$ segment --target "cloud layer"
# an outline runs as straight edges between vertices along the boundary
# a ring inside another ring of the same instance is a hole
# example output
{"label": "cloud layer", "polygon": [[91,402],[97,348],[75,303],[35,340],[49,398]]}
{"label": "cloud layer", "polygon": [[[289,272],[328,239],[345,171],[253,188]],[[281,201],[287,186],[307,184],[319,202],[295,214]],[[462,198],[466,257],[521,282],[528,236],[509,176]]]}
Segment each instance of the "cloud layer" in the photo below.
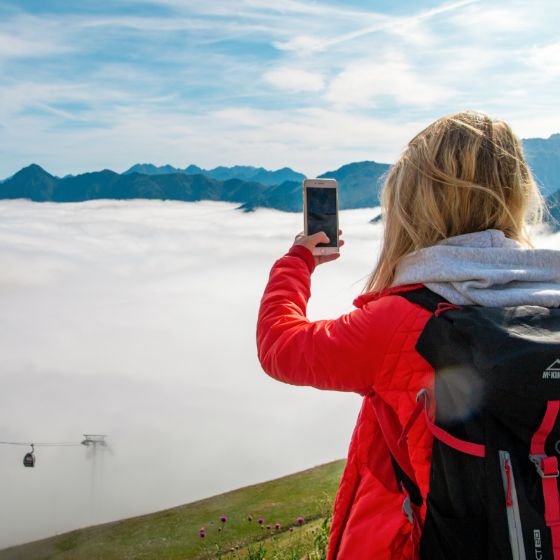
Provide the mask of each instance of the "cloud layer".
{"label": "cloud layer", "polygon": [[[4,313],[0,329],[0,368],[3,373],[3,390],[0,396],[0,441],[81,441],[83,433],[106,433],[113,452],[100,455],[96,468],[84,447],[37,447],[37,468],[24,470],[21,461],[27,448],[0,446],[3,506],[0,516],[0,546],[62,532],[76,527],[160,509],[299,470],[345,456],[360,399],[357,395],[328,393],[280,384],[263,373],[256,357],[255,331],[258,306],[272,263],[288,249],[302,225],[299,215],[263,210],[245,215],[226,203],[129,202],[99,201],[76,204],[36,204],[24,201],[0,202],[0,304]],[[309,313],[312,318],[332,317],[349,310],[375,257],[379,227],[368,224],[372,210],[343,212],[347,243],[344,258],[316,271]]]}

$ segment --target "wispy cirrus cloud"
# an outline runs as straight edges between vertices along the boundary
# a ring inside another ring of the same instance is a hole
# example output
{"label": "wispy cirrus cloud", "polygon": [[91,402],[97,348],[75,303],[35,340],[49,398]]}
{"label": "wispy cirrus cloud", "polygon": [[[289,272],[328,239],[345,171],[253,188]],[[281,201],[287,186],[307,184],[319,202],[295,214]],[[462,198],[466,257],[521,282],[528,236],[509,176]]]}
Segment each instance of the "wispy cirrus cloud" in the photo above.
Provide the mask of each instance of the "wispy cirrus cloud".
{"label": "wispy cirrus cloud", "polygon": [[535,68],[544,79],[554,79],[560,76],[560,41],[533,47],[527,53],[527,63]]}
{"label": "wispy cirrus cloud", "polygon": [[386,32],[390,33],[394,32],[406,40],[409,33],[414,38],[414,31],[421,22],[444,13],[451,12],[480,1],[481,0],[463,0],[447,4],[418,13],[412,16],[388,16],[381,14],[362,14],[362,18],[375,20],[373,23],[348,32],[331,37],[323,38],[308,36],[297,36],[287,42],[274,43],[278,49],[298,51],[307,48],[312,51],[323,51],[345,42],[352,41],[373,33]]}
{"label": "wispy cirrus cloud", "polygon": [[[202,1],[144,0],[132,4],[122,0],[94,9],[88,2],[62,5],[52,0],[29,6],[14,0],[0,3],[0,67],[4,78],[0,86],[0,117],[4,128],[0,140],[0,177],[8,176],[29,161],[40,161],[57,174],[79,171],[82,166],[111,166],[121,170],[139,159],[162,163],[218,165],[226,162],[262,165],[288,158],[281,162],[313,175],[346,158],[386,159],[397,155],[414,125],[427,123],[447,112],[478,107],[523,124],[519,134],[537,134],[544,136],[556,131],[554,89],[560,86],[556,62],[557,40],[554,22],[560,14],[560,7],[554,0],[536,0],[529,5],[519,0],[498,0],[491,5],[473,0],[435,3],[426,1],[394,3],[368,11],[361,2],[286,0],[272,3],[267,0]],[[219,129],[227,124],[215,116],[229,112],[258,117],[276,136],[243,126]],[[373,127],[371,134],[357,135],[364,143],[353,150],[339,139],[355,135],[348,127],[331,136],[332,125],[353,127],[361,120]],[[315,136],[301,131],[323,129],[332,143],[319,154],[314,149]],[[385,131],[401,129],[401,135],[388,134],[385,143],[371,142]],[[105,147],[128,145],[129,151]]]}
{"label": "wispy cirrus cloud", "polygon": [[287,67],[282,67],[268,71],[263,74],[263,78],[266,82],[275,87],[282,90],[287,90],[296,92],[301,91],[310,91],[315,92],[323,90],[325,86],[325,81],[322,75],[317,73],[297,68]]}
{"label": "wispy cirrus cloud", "polygon": [[455,92],[450,88],[427,77],[422,77],[403,56],[401,52],[394,52],[388,51],[379,62],[360,61],[351,63],[348,67],[332,80],[325,98],[335,106],[377,107],[386,99],[391,99],[400,106],[409,106],[430,107],[440,104],[453,96]]}
{"label": "wispy cirrus cloud", "polygon": [[54,22],[45,21],[31,14],[19,13],[16,16],[0,21],[0,64],[11,59],[30,60],[43,59],[70,53],[75,50],[75,46],[68,41],[65,33],[59,33],[59,25]]}

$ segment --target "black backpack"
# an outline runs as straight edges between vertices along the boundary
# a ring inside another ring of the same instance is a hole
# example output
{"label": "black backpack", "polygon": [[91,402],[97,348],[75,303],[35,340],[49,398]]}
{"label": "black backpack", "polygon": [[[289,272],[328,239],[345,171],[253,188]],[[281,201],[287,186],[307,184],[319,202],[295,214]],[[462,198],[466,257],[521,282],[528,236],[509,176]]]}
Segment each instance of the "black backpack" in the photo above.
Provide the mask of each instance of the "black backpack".
{"label": "black backpack", "polygon": [[[422,412],[434,436],[427,509],[420,545],[420,558],[434,560],[514,559],[560,560],[560,506],[558,482],[558,460],[560,449],[560,309],[526,305],[513,307],[454,306],[427,288],[397,294],[433,312],[418,340],[416,349],[435,369],[434,387],[419,392],[416,410],[403,432],[402,439]],[[420,506],[422,498],[414,482],[395,464],[396,474],[412,500]]]}

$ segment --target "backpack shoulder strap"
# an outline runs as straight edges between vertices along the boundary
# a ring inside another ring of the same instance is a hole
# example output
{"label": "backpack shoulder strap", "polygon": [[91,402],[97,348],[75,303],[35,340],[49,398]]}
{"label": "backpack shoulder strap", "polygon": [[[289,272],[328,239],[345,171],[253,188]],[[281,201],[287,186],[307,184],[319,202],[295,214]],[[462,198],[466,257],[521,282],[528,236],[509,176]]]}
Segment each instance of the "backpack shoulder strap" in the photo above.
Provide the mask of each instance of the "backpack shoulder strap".
{"label": "backpack shoulder strap", "polygon": [[413,303],[417,304],[433,313],[438,309],[438,305],[442,303],[449,303],[446,299],[425,287],[423,287],[418,289],[409,291],[398,292],[393,294],[402,297]]}

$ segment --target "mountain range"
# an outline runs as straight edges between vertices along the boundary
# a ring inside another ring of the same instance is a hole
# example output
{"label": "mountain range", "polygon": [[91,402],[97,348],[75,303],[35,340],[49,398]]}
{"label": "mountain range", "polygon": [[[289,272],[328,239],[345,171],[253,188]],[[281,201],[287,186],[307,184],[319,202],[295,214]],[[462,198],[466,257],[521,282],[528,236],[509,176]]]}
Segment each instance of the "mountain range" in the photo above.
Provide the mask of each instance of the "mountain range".
{"label": "mountain range", "polygon": [[150,175],[155,175],[179,173],[190,175],[198,174],[213,178],[222,181],[234,178],[250,182],[256,182],[268,186],[280,184],[287,181],[293,181],[300,182],[304,180],[306,176],[287,167],[273,171],[269,171],[262,167],[242,166],[236,166],[230,167],[220,166],[210,170],[206,170],[195,165],[190,165],[184,169],[176,168],[170,165],[158,166],[146,164],[136,164],[123,173],[125,174],[138,173]]}
{"label": "mountain range", "polygon": [[[36,164],[31,164],[0,183],[0,199],[26,198],[34,201],[75,202],[96,199],[130,199],[139,198],[188,201],[211,200],[239,203],[239,208],[247,212],[262,207],[294,212],[302,211],[301,183],[306,176],[287,167],[272,171],[259,167],[246,166],[218,167],[208,170],[192,165],[182,169],[167,165],[161,166],[146,163],[134,165],[122,174],[109,170],[90,172],[74,176],[70,175],[61,178],[52,175]],[[374,207],[379,205],[379,192],[382,178],[391,165],[372,161],[363,161],[344,165],[336,170],[323,173],[319,177],[336,178],[339,184],[339,204],[341,209]],[[560,134],[553,134],[547,139],[536,138],[523,140],[525,155],[556,220],[560,220]]]}
{"label": "mountain range", "polygon": [[[36,164],[30,164],[0,184],[0,199],[26,198],[34,201],[75,202],[96,199],[129,199],[138,198],[191,201],[208,200],[238,202],[242,210],[249,211],[259,207],[266,207],[295,212],[302,210],[301,182],[306,177],[288,168],[275,171],[241,166],[217,168],[205,173],[188,173],[194,166],[178,171],[146,164],[139,164],[121,174],[108,170],[96,171],[73,176],[55,177]],[[339,202],[341,209],[378,206],[378,195],[377,182],[390,165],[367,161],[346,165],[335,171],[325,173],[320,177],[332,177],[339,181]],[[278,184],[273,184],[273,178],[291,176],[291,180],[285,180]],[[260,175],[260,183],[249,178]],[[210,174],[220,175],[222,179],[213,178]],[[142,169],[142,174],[134,169]]]}

